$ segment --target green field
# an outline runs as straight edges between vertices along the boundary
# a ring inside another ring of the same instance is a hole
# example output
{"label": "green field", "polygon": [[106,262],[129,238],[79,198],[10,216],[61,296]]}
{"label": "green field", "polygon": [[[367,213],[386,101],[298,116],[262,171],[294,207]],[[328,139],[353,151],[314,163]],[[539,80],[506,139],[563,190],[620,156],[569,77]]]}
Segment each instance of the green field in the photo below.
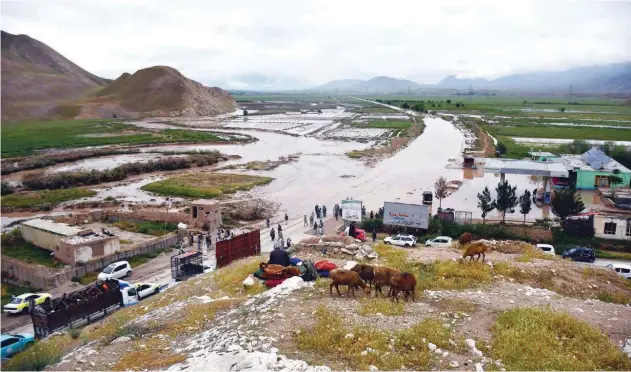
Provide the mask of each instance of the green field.
{"label": "green field", "polygon": [[188,174],[180,175],[152,183],[142,187],[143,190],[153,192],[164,195],[198,198],[215,198],[222,195],[234,193],[238,191],[246,191],[251,189],[258,185],[263,185],[271,182],[274,178],[266,177],[236,174],[214,173],[192,173]]}
{"label": "green field", "polygon": [[331,95],[316,95],[294,94],[288,94],[280,93],[276,94],[270,93],[269,93],[259,95],[255,94],[247,94],[241,95],[233,94],[232,96],[237,102],[256,101],[282,101],[305,102],[337,102],[340,97],[336,97]]}
{"label": "green field", "polygon": [[108,120],[56,120],[50,121],[25,122],[2,124],[2,158],[30,155],[39,150],[61,148],[67,148],[124,144],[138,144],[184,142],[219,142],[224,140],[211,133],[174,129],[169,129],[158,131],[152,131],[119,122]]}
{"label": "green field", "polygon": [[488,126],[487,129],[492,135],[503,136],[525,137],[544,138],[577,139],[588,140],[586,139],[613,141],[631,141],[631,130],[624,129],[575,127],[545,126]]}
{"label": "green field", "polygon": [[397,113],[398,111],[387,107],[381,106],[367,106],[365,107],[357,108],[352,111],[354,111],[360,113],[370,114],[391,113]]}
{"label": "green field", "polygon": [[67,201],[96,195],[96,192],[85,188],[71,188],[69,189],[65,189],[23,192],[6,195],[1,198],[2,209],[14,208],[18,209],[27,208],[38,208],[44,210],[50,209],[59,203]]}

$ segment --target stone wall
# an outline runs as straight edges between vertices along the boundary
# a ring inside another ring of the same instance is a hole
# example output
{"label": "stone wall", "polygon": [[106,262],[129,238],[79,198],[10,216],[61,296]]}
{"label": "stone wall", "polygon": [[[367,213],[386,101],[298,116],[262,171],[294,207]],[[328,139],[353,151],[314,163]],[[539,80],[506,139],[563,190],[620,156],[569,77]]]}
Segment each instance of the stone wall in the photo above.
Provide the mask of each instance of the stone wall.
{"label": "stone wall", "polygon": [[552,241],[553,236],[552,231],[541,227],[532,226],[524,225],[519,226],[515,225],[507,225],[505,228],[515,234],[528,237],[536,240],[541,243],[542,242],[547,242]]}
{"label": "stone wall", "polygon": [[107,211],[106,219],[110,221],[126,220],[135,221],[147,221],[145,220],[173,223],[180,223],[178,222],[188,223],[190,218],[188,214],[176,211],[168,212],[166,210],[146,209],[140,209],[132,211]]}

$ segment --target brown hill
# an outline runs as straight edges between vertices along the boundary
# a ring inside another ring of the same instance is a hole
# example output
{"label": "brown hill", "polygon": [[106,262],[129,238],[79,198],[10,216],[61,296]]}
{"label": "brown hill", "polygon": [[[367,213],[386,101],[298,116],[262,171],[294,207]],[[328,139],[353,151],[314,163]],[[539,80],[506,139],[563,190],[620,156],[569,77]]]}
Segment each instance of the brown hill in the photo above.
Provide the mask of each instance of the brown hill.
{"label": "brown hill", "polygon": [[[179,71],[167,66],[156,66],[140,70],[133,74],[125,73],[90,97],[58,107],[57,113],[63,116],[64,112],[73,116],[88,117],[129,117],[152,116],[201,116],[219,114],[233,111],[236,107],[236,103],[229,93],[219,88],[209,88],[182,75]],[[78,105],[78,114],[76,111]]]}
{"label": "brown hill", "polygon": [[107,84],[109,80],[98,77],[88,72],[66,58],[45,44],[25,35],[15,35],[2,31],[1,35],[2,53],[1,59],[2,73],[1,81],[2,115],[2,121],[12,121],[45,116],[51,108],[61,101],[76,98],[83,95],[88,91]]}

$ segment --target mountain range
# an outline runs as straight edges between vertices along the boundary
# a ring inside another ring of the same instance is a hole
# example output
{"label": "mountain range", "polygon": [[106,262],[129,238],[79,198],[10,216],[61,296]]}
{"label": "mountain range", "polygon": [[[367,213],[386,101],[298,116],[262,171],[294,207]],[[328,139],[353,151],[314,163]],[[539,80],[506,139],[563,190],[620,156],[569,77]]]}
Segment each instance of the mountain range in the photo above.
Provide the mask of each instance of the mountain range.
{"label": "mountain range", "polygon": [[2,71],[1,81],[2,121],[19,121],[28,119],[117,117],[126,118],[149,116],[199,116],[217,114],[233,111],[236,107],[236,103],[229,93],[219,88],[207,87],[182,75],[179,71],[167,66],[155,66],[139,70],[133,74],[125,73],[115,80],[99,77],[88,72],[45,44],[26,35],[15,35],[2,31],[1,35],[2,49],[1,61]]}
{"label": "mountain range", "polygon": [[425,89],[468,89],[470,86],[475,89],[548,93],[568,92],[571,84],[572,93],[631,93],[631,62],[605,65],[580,67],[562,71],[538,71],[527,73],[510,75],[491,80],[478,78],[474,79],[459,78],[455,75],[451,75],[444,78],[437,84],[420,84],[413,81],[382,76],[367,80],[345,79],[332,81],[317,87],[313,90],[337,92],[362,93],[404,93],[408,91],[417,91]]}

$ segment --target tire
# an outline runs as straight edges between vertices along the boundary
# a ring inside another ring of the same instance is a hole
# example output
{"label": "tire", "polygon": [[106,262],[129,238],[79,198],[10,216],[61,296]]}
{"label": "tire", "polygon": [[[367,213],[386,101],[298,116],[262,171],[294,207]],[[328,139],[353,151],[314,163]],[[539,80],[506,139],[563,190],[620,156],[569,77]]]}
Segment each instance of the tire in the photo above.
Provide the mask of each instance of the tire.
{"label": "tire", "polygon": [[131,277],[132,276],[132,272],[130,269],[125,276],[126,277]]}
{"label": "tire", "polygon": [[388,245],[389,245],[393,244],[389,241],[387,242],[383,242]]}
{"label": "tire", "polygon": [[154,294],[158,294],[160,292],[160,288],[156,288],[154,292]]}
{"label": "tire", "polygon": [[29,306],[27,306],[23,308],[21,312],[23,314],[28,314],[29,312]]}
{"label": "tire", "polygon": [[410,246],[410,245],[406,243],[404,246],[404,247],[409,248]]}
{"label": "tire", "polygon": [[51,302],[51,298],[49,297],[45,299],[44,303],[50,303]]}

